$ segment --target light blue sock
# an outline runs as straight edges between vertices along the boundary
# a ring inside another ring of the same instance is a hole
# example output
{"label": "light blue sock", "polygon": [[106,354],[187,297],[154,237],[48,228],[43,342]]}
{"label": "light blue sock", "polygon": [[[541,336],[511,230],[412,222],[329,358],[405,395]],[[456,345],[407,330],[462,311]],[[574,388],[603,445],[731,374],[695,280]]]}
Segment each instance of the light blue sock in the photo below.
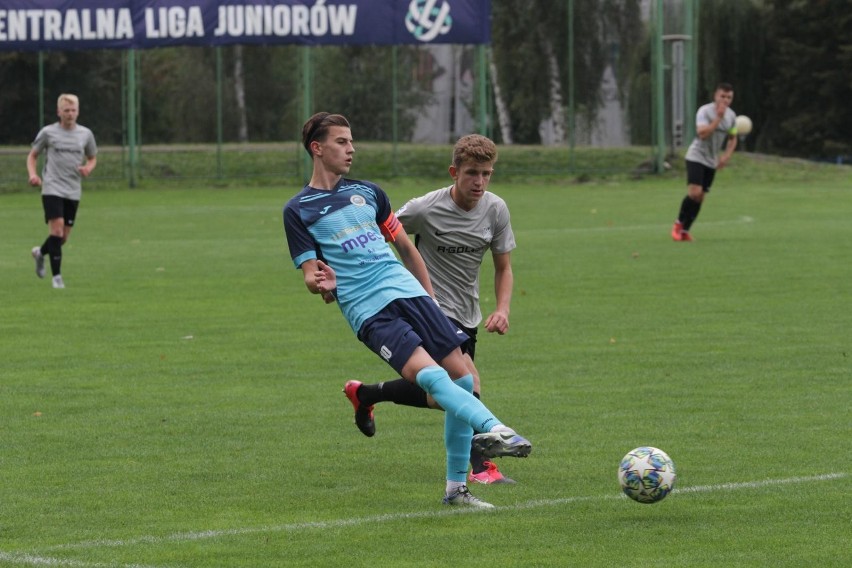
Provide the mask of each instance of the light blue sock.
{"label": "light blue sock", "polygon": [[475,432],[487,432],[494,426],[501,423],[479,400],[466,390],[453,383],[446,371],[441,366],[430,366],[422,369],[416,376],[416,383],[433,397],[446,412],[472,427]]}
{"label": "light blue sock", "polygon": [[[454,416],[450,412],[445,412],[445,429],[444,434],[447,459],[447,481],[466,482],[470,452],[471,439],[473,434],[473,430],[470,425]],[[473,376],[469,374],[453,382],[471,394],[474,386]]]}

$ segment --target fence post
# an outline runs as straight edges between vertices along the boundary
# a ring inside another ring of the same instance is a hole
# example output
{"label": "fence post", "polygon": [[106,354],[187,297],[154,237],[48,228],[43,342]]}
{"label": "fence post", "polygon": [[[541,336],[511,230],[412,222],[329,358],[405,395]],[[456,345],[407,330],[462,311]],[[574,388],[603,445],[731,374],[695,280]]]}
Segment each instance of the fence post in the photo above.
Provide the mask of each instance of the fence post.
{"label": "fence post", "polygon": [[665,131],[665,79],[663,37],[664,20],[663,11],[663,0],[657,0],[655,7],[655,14],[653,27],[652,62],[653,75],[652,84],[652,127],[655,164],[654,169],[655,173],[662,173],[664,169],[665,152],[666,148]]}
{"label": "fence post", "polygon": [[38,132],[42,127],[44,122],[44,56],[43,51],[39,50],[38,55],[38,84],[39,94],[38,101],[39,109],[38,122],[36,131]]}
{"label": "fence post", "polygon": [[575,167],[576,122],[575,115],[575,89],[574,66],[574,0],[568,0],[568,20],[567,24],[568,28],[567,32],[568,40],[568,62],[567,60],[569,89],[568,94],[569,158],[569,171],[574,171]]}
{"label": "fence post", "polygon": [[489,135],[487,109],[486,103],[487,97],[487,75],[486,46],[482,44],[476,45],[477,68],[476,77],[477,75],[478,97],[478,101],[477,105],[478,115],[477,119],[479,132],[484,135]]}
{"label": "fence post", "polygon": [[687,120],[686,125],[686,139],[691,142],[696,134],[695,114],[697,110],[698,61],[697,57],[699,33],[699,0],[687,0],[686,34],[692,36],[692,41],[687,44],[687,61],[688,67],[685,106]]}
{"label": "fence post", "polygon": [[217,117],[216,121],[217,129],[217,150],[216,154],[217,160],[217,179],[223,178],[222,169],[222,153],[223,131],[223,80],[222,57],[222,49],[220,45],[215,48],[216,74],[216,109]]}
{"label": "fence post", "polygon": [[127,64],[128,84],[127,96],[128,120],[128,132],[129,154],[128,166],[129,188],[135,188],[137,184],[137,166],[136,162],[137,158],[136,142],[137,138],[136,127],[136,76],[135,53],[134,48],[127,51],[128,66]]}
{"label": "fence post", "polygon": [[[302,106],[303,124],[312,115],[313,101],[313,79],[312,56],[311,47],[306,46],[301,48],[302,56]],[[297,144],[299,155],[303,157],[300,161],[302,178],[305,183],[309,181],[312,174],[312,160],[306,153],[302,153],[301,148],[301,144]],[[301,130],[296,140],[301,141]]]}

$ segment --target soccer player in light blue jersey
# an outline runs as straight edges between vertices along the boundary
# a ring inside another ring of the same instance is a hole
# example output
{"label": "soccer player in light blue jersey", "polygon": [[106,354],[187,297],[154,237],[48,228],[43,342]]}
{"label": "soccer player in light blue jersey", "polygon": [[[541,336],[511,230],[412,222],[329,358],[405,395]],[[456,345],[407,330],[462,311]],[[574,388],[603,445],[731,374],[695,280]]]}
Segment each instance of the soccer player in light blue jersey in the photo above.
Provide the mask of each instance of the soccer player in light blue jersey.
{"label": "soccer player in light blue jersey", "polygon": [[467,467],[472,446],[487,457],[509,456],[526,457],[531,452],[531,443],[498,420],[472,393],[474,380],[471,368],[459,347],[469,337],[444,315],[433,298],[432,288],[423,259],[394,214],[388,197],[380,187],[370,182],[343,178],[350,170],[355,150],[349,121],[341,115],[322,112],[314,115],[305,123],[302,133],[303,145],[314,161],[311,181],[285,205],[283,214],[286,238],[294,266],[302,270],[305,285],[311,293],[320,294],[327,303],[336,302],[358,338],[405,379],[420,386],[445,410],[444,438],[446,450],[447,479],[443,502],[447,504],[491,508],[490,504],[473,496],[466,487]]}
{"label": "soccer player in light blue jersey", "polygon": [[687,194],[682,201],[678,217],[673,226],[671,234],[674,241],[689,242],[693,241],[690,231],[691,227],[698,215],[706,195],[710,190],[717,170],[725,167],[737,146],[736,114],[730,107],[734,97],[733,87],[727,83],[719,83],[716,88],[713,102],[701,106],[696,113],[696,137],[690,145],[685,156],[687,175]]}

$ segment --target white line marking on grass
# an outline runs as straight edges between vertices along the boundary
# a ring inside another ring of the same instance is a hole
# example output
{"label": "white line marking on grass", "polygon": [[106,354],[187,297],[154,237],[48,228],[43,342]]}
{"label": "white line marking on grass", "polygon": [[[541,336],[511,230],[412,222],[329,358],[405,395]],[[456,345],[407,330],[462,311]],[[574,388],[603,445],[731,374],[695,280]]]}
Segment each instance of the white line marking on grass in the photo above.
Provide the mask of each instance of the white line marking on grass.
{"label": "white line marking on grass", "polygon": [[[41,566],[58,566],[80,568],[114,568],[118,565],[114,563],[95,563],[66,559],[53,558],[40,556],[24,553],[10,553],[0,552],[0,564],[7,562],[13,563],[16,565]],[[124,564],[121,568],[156,568],[158,567],[136,564]]]}
{"label": "white line marking on grass", "polygon": [[771,479],[751,482],[729,483],[715,485],[693,486],[688,486],[684,488],[674,490],[679,493],[701,493],[730,490],[767,487],[776,485],[780,485],[802,483],[834,480],[846,477],[847,473],[833,473],[814,476],[802,477],[797,477],[782,479]]}
{"label": "white line marking on grass", "polygon": [[[143,536],[129,539],[93,540],[47,547],[42,550],[51,552],[164,544],[173,543],[185,543],[226,537],[266,533],[290,533],[302,531],[332,529],[424,518],[437,518],[463,514],[488,513],[480,509],[468,508],[447,508],[447,509],[402,513],[396,513],[322,521],[315,521],[258,527],[176,533],[164,536]],[[829,481],[845,478],[849,473],[839,472],[818,475],[711,485],[677,487],[673,494],[707,493],[761,488],[782,485]],[[119,566],[123,568],[154,568],[149,566],[134,564],[114,564],[92,563],[41,556],[34,553],[16,553],[0,552],[0,562],[15,562],[22,565],[39,566],[67,566],[79,568],[102,568]],[[620,492],[601,496],[582,496],[530,501],[513,505],[499,506],[495,510],[522,510],[562,505],[580,502],[628,498]]]}

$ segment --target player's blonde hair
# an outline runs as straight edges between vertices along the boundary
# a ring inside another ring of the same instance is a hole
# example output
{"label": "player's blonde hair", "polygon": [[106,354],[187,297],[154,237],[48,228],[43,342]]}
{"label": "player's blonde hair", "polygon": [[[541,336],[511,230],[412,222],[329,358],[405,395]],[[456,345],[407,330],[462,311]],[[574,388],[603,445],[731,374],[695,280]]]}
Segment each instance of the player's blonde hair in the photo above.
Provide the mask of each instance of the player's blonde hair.
{"label": "player's blonde hair", "polygon": [[77,106],[79,106],[79,98],[73,94],[64,93],[60,94],[57,100],[57,107],[61,106],[63,102],[68,102]]}
{"label": "player's blonde hair", "polygon": [[497,148],[495,143],[487,137],[479,134],[472,134],[460,138],[455,144],[453,152],[453,165],[459,168],[464,161],[486,162],[491,162],[493,163],[497,161]]}

